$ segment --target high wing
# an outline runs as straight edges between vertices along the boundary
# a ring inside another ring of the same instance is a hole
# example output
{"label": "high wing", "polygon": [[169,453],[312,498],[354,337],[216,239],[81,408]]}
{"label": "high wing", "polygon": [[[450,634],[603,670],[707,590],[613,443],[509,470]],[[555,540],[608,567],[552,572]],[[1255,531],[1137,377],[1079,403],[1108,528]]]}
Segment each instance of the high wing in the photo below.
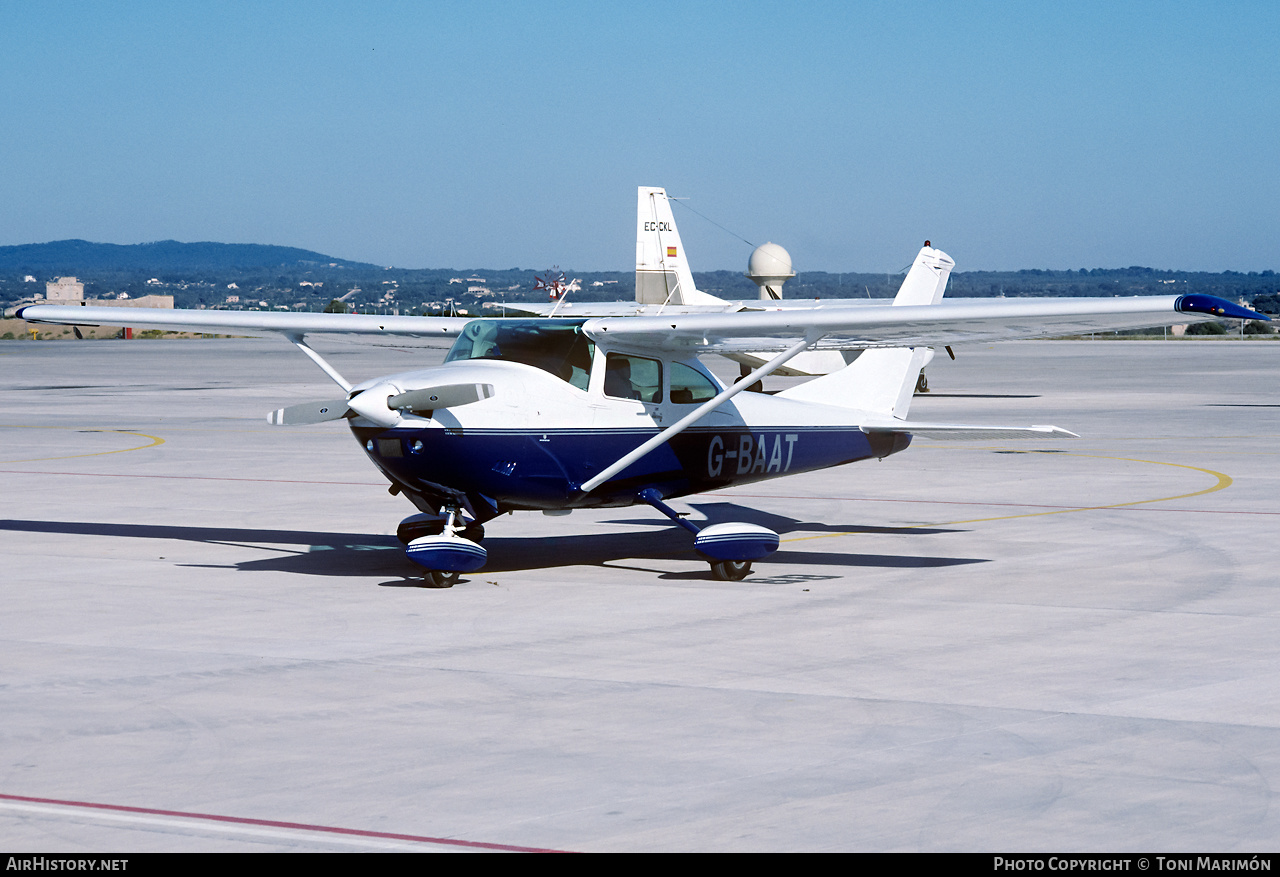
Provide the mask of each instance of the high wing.
{"label": "high wing", "polygon": [[[912,347],[1033,338],[1230,318],[1268,320],[1264,315],[1216,297],[1194,294],[1179,296],[1111,298],[952,300],[937,304],[683,314],[592,318],[585,323],[584,331],[598,343],[662,352],[696,354],[786,350],[803,338],[811,349],[859,349],[879,347]],[[319,334],[451,340],[469,322],[469,318],[37,305],[18,308],[14,315],[29,322],[68,325],[142,327],[202,333],[299,336]]]}
{"label": "high wing", "polygon": [[452,339],[470,319],[466,318],[210,310],[43,305],[27,305],[16,310],[15,316],[28,322],[88,326],[145,327],[169,331],[256,336],[348,335],[427,339],[433,338]]}
{"label": "high wing", "polygon": [[808,339],[810,349],[843,349],[931,347],[962,343],[1036,338],[1231,318],[1265,320],[1266,316],[1214,296],[1194,294],[1178,296],[1112,298],[953,300],[935,304],[711,314],[691,314],[590,319],[583,330],[598,343],[679,354],[767,352],[788,350],[799,339]]}
{"label": "high wing", "polygon": [[[81,326],[147,327],[169,331],[259,336],[277,335],[286,338],[317,364],[330,378],[348,393],[353,385],[306,343],[307,335],[357,335],[369,340],[383,339],[414,340],[427,346],[449,343],[471,319],[464,318],[208,310],[39,305],[29,305],[17,309],[14,315],[29,322]],[[279,422],[316,422],[311,415],[293,409],[279,412]]]}

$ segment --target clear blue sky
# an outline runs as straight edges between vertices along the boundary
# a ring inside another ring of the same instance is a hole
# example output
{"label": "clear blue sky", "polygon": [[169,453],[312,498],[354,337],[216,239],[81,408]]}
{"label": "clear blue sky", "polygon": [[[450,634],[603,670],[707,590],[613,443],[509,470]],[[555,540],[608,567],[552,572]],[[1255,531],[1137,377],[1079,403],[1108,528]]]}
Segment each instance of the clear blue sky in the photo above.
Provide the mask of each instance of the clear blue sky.
{"label": "clear blue sky", "polygon": [[[898,270],[927,237],[955,257],[959,270],[1143,266],[1207,271],[1280,269],[1280,4],[1273,2],[735,3],[3,2],[0,245],[74,238],[119,243],[174,239],[287,244],[352,259],[409,267],[507,267],[629,270],[633,266],[635,186],[658,185],[754,243],[772,240],[789,248],[798,270]],[[750,247],[683,209],[676,213],[695,270],[744,269]]]}

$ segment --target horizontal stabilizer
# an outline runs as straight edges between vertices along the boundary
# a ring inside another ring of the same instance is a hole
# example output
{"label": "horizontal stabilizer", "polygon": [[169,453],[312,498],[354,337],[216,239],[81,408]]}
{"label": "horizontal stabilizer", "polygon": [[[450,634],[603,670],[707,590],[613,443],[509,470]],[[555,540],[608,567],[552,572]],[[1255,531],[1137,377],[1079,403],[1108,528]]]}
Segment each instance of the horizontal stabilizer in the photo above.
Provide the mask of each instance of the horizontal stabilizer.
{"label": "horizontal stabilizer", "polygon": [[905,432],[917,437],[943,441],[1019,440],[1030,439],[1056,439],[1079,438],[1078,434],[1050,425],[1034,425],[1025,427],[1011,426],[994,426],[897,421],[866,423],[860,425],[861,432],[869,433]]}

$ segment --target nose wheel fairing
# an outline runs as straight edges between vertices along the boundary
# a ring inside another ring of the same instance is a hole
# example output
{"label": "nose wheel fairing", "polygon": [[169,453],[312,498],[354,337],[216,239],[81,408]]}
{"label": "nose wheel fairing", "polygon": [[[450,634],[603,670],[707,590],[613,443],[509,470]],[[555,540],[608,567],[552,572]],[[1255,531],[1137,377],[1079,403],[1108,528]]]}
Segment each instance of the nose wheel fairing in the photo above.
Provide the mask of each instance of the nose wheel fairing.
{"label": "nose wheel fairing", "polygon": [[[454,505],[445,507],[440,533],[418,536],[410,540],[406,547],[406,555],[408,559],[426,570],[425,581],[431,587],[450,587],[461,573],[475,572],[483,567],[487,561],[487,551],[477,542],[462,536],[466,529],[461,509]],[[405,520],[399,529],[398,534],[412,535],[415,529],[426,524],[421,514]]]}

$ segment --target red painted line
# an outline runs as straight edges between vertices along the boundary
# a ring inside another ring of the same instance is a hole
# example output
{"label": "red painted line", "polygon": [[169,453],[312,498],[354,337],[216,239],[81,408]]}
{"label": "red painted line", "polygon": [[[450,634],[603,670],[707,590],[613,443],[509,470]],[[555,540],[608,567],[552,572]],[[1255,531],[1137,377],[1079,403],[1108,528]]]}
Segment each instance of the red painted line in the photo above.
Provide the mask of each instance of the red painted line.
{"label": "red painted line", "polygon": [[304,480],[289,479],[243,478],[203,476],[108,473],[88,473],[58,472],[34,470],[0,470],[0,474],[16,474],[49,475],[75,477],[143,478],[160,479],[221,481],[263,483],[310,484],[364,486],[384,486],[379,482],[359,482]]}
{"label": "red painted line", "polygon": [[389,839],[501,851],[520,852],[565,852],[569,851],[405,834],[372,831],[310,824],[148,808],[1,794],[0,800],[47,804],[130,813],[198,819],[228,823],[291,829],[363,837]]}

